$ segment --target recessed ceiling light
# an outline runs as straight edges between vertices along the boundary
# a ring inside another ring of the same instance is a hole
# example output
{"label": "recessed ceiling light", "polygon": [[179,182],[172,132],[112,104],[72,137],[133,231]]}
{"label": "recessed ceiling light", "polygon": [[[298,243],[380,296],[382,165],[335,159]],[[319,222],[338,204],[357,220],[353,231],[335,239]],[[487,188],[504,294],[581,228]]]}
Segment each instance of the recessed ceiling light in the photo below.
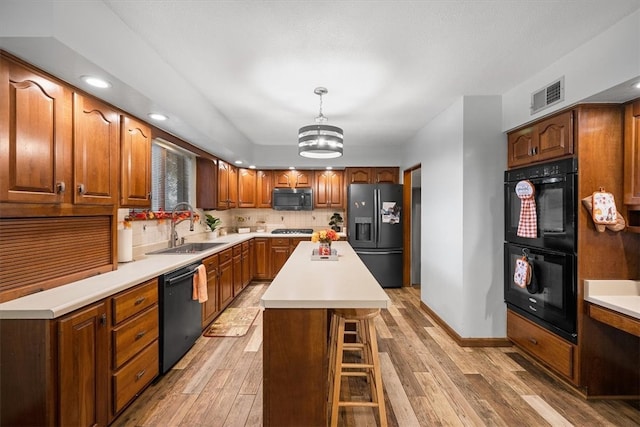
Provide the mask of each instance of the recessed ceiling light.
{"label": "recessed ceiling light", "polygon": [[254,165],[250,165],[249,168],[252,169],[256,169],[256,166]]}
{"label": "recessed ceiling light", "polygon": [[101,88],[108,88],[112,86],[111,83],[103,79],[94,76],[90,76],[86,75],[81,77],[82,80],[88,84],[94,87]]}
{"label": "recessed ceiling light", "polygon": [[332,166],[328,166],[327,165],[326,170],[332,170]]}
{"label": "recessed ceiling light", "polygon": [[236,160],[235,163],[235,164],[240,165],[244,163],[240,160]]}
{"label": "recessed ceiling light", "polygon": [[634,85],[635,88],[640,89],[640,81],[636,83]]}
{"label": "recessed ceiling light", "polygon": [[289,169],[291,170],[295,170],[295,167],[294,166],[290,166]]}
{"label": "recessed ceiling light", "polygon": [[152,119],[158,121],[164,121],[168,119],[168,118],[166,115],[158,113],[149,113],[148,116]]}

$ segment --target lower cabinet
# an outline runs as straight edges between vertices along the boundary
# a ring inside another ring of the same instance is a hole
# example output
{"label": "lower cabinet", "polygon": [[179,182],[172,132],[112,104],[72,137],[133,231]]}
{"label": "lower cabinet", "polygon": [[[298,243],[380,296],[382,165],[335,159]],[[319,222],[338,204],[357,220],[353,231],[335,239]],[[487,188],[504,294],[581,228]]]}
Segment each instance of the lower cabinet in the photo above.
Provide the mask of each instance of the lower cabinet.
{"label": "lower cabinet", "polygon": [[234,297],[242,291],[243,287],[243,283],[242,252],[242,245],[238,244],[233,247],[233,295]]}
{"label": "lower cabinet", "polygon": [[233,300],[234,294],[233,254],[232,248],[222,251],[218,254],[219,258],[219,266],[218,270],[219,276],[219,280],[218,284],[219,288],[219,298],[220,310],[222,310]]}
{"label": "lower cabinet", "polygon": [[159,316],[158,293],[158,279],[153,279],[110,298],[111,304],[113,328],[111,334],[112,351],[111,372],[111,420],[129,404],[159,373]]}
{"label": "lower cabinet", "polygon": [[575,378],[575,362],[574,364],[575,352],[574,345],[564,340],[552,333],[519,315],[507,309],[507,337],[519,347],[530,354],[556,372],[573,382]]}
{"label": "lower cabinet", "polygon": [[257,280],[267,280],[271,278],[270,271],[270,262],[269,258],[270,244],[269,245],[270,238],[263,238],[259,237],[254,239],[254,272],[253,277]]}
{"label": "lower cabinet", "polygon": [[[79,426],[106,425],[108,421],[108,354],[108,341],[107,306],[105,301],[84,308],[65,316],[58,321],[58,380],[59,418],[56,424]],[[3,398],[3,413],[7,408],[6,402]],[[14,425],[3,421],[1,425]],[[7,344],[3,341],[3,346]]]}
{"label": "lower cabinet", "polygon": [[219,278],[219,262],[218,253],[207,258],[202,261],[207,271],[207,294],[208,300],[202,304],[202,326],[203,330],[209,325],[220,312],[219,297],[218,298]]}
{"label": "lower cabinet", "polygon": [[253,264],[250,255],[250,249],[249,251],[250,244],[249,240],[242,243],[241,260],[241,285],[242,289],[249,285],[252,279],[252,271],[251,265]]}
{"label": "lower cabinet", "polygon": [[270,278],[273,279],[284,265],[289,257],[291,253],[290,242],[290,238],[271,238],[270,247]]}

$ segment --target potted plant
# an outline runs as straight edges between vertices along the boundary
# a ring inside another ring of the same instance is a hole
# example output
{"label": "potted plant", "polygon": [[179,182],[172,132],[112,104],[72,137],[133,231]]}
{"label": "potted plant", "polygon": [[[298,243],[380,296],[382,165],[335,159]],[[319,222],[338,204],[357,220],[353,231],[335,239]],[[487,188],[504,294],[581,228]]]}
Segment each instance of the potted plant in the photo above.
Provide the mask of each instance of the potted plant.
{"label": "potted plant", "polygon": [[336,212],[331,216],[329,224],[334,231],[339,232],[341,231],[341,224],[343,223],[343,219],[341,215],[340,214]]}
{"label": "potted plant", "polygon": [[214,238],[218,237],[218,233],[217,228],[221,223],[221,222],[220,218],[214,217],[213,216],[209,214],[205,214],[205,218],[206,224],[209,230],[210,230],[210,234],[209,236],[210,238]]}

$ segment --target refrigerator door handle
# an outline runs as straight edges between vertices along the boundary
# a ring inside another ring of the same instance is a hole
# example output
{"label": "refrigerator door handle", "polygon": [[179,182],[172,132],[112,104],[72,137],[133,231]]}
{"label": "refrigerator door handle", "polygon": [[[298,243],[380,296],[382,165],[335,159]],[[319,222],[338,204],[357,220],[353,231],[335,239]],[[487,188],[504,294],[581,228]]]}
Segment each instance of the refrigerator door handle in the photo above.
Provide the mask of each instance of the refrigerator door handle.
{"label": "refrigerator door handle", "polygon": [[380,242],[380,225],[381,223],[380,218],[381,214],[380,209],[380,199],[381,197],[379,188],[376,187],[374,194],[375,194],[374,199],[374,209],[376,210],[374,214],[375,222],[375,238],[376,246],[378,246]]}
{"label": "refrigerator door handle", "polygon": [[402,254],[403,252],[402,250],[398,250],[382,251],[375,252],[358,250],[355,252],[359,255],[381,255],[398,254]]}

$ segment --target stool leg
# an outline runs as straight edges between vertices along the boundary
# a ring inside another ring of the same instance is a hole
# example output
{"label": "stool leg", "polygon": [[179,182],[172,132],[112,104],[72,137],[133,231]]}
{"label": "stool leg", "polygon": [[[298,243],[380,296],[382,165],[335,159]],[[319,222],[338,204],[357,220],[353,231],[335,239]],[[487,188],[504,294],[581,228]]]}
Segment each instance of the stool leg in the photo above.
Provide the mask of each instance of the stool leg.
{"label": "stool leg", "polygon": [[374,367],[374,371],[376,394],[372,398],[378,403],[378,407],[381,427],[387,427],[387,421],[382,380],[377,341],[375,326],[373,323],[373,319],[368,319],[368,338],[370,342],[370,346],[372,355],[372,359]]}
{"label": "stool leg", "polygon": [[331,401],[331,427],[337,427],[339,415],[339,407],[341,383],[341,379],[343,356],[344,335],[345,323],[344,319],[342,317],[338,317],[338,326],[336,340],[337,340],[336,344],[334,369],[335,370],[334,374]]}

